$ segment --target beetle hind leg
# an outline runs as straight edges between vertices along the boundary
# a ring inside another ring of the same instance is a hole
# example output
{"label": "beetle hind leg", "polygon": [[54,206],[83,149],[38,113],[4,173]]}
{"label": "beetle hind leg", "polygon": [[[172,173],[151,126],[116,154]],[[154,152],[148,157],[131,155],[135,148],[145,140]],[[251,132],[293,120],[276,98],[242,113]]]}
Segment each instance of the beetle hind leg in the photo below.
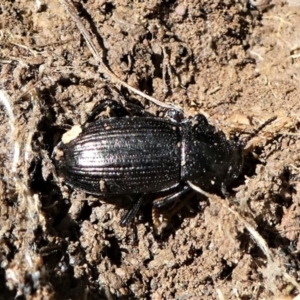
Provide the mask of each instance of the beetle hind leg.
{"label": "beetle hind leg", "polygon": [[109,113],[113,113],[116,117],[124,117],[129,115],[129,113],[123,105],[114,100],[104,100],[99,104],[95,106],[92,112],[87,119],[86,123],[88,123],[94,121],[97,116],[108,109],[109,109]]}
{"label": "beetle hind leg", "polygon": [[171,121],[179,123],[184,119],[184,115],[183,111],[173,108],[174,109],[170,109],[166,111],[165,116],[166,118],[171,120]]}
{"label": "beetle hind leg", "polygon": [[181,196],[185,194],[191,190],[188,186],[184,186],[183,189],[178,192],[158,199],[154,201],[152,208],[152,219],[154,227],[158,234],[164,230],[167,227],[172,216],[178,212],[185,204],[185,201],[181,202],[170,210],[169,209],[167,214],[163,214],[163,219],[160,219],[158,209],[163,206],[173,202]]}
{"label": "beetle hind leg", "polygon": [[163,206],[173,202],[174,201],[179,197],[183,195],[189,191],[190,190],[189,186],[184,186],[183,189],[176,193],[169,195],[166,196],[155,200],[153,204],[154,207],[159,208]]}
{"label": "beetle hind leg", "polygon": [[120,224],[122,227],[126,226],[130,223],[131,223],[133,219],[136,215],[140,208],[144,198],[143,194],[133,206],[130,210],[128,210],[122,218]]}

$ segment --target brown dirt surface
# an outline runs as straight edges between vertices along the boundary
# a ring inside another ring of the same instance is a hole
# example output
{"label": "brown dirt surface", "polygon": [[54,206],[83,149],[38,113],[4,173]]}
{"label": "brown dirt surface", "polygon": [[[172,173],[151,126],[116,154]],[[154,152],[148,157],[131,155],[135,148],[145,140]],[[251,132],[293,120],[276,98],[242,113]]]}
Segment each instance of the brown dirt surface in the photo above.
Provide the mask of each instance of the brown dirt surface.
{"label": "brown dirt surface", "polygon": [[[219,202],[195,193],[180,201],[170,216],[171,208],[160,208],[158,218],[167,218],[167,228],[156,228],[151,216],[151,202],[142,208],[131,227],[121,227],[118,222],[128,206],[116,205],[66,186],[56,172],[50,156],[63,134],[74,125],[83,124],[96,104],[107,98],[138,103],[154,114],[161,109],[111,81],[109,77],[98,72],[98,66],[76,24],[60,1],[5,0],[0,3],[0,83],[2,111],[0,118],[1,147],[0,174],[1,203],[0,210],[0,299],[244,299],[290,299],[299,294],[300,208],[300,100],[300,6],[298,0],[226,1],[215,0],[169,1],[90,0],[74,2],[76,12],[102,52],[103,61],[121,80],[161,101],[178,105],[189,115],[204,113],[211,124],[228,134],[242,134],[244,138],[272,117],[278,117],[256,135],[247,146],[248,152],[255,151],[258,160],[251,153],[245,154],[245,167],[241,177],[226,199]],[[267,257],[264,247],[249,232],[243,220],[248,222],[264,240],[273,258]],[[239,213],[242,219],[231,212],[229,207]]]}

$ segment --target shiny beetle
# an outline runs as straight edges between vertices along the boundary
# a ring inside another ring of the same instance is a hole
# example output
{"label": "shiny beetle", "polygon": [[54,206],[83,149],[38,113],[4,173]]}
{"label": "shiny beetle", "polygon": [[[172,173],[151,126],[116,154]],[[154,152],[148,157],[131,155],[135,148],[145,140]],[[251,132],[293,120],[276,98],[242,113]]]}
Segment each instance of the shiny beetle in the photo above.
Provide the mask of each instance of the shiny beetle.
{"label": "shiny beetle", "polygon": [[240,175],[243,164],[242,144],[226,138],[225,134],[209,124],[206,118],[201,114],[185,119],[175,119],[176,115],[168,118],[157,117],[146,113],[133,114],[116,101],[108,100],[101,103],[96,111],[98,114],[108,109],[113,113],[114,117],[101,117],[97,120],[89,121],[95,116],[95,112],[78,135],[72,139],[61,142],[55,148],[52,156],[59,173],[64,179],[68,185],[94,195],[139,195],[132,207],[121,220],[121,225],[126,225],[131,222],[141,205],[145,194],[158,194],[165,191],[168,195],[152,203],[156,207],[160,207],[170,202],[191,189],[187,182],[189,181],[207,191],[220,192],[225,194],[227,186]]}

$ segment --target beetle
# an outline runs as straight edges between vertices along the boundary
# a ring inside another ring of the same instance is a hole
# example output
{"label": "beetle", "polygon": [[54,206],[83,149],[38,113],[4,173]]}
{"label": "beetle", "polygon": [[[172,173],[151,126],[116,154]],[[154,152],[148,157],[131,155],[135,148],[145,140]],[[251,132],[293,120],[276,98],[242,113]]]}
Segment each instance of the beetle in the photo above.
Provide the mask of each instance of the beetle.
{"label": "beetle", "polygon": [[[171,111],[167,117],[157,117],[149,113],[133,113],[115,100],[106,100],[101,103],[90,117],[77,136],[69,140],[60,142],[54,149],[52,156],[59,173],[70,186],[91,194],[104,196],[115,195],[140,195],[122,219],[120,224],[124,226],[130,223],[140,208],[146,194],[158,194],[165,191],[167,195],[153,202],[153,207],[160,207],[171,202],[191,189],[189,181],[207,191],[218,192],[225,194],[227,188],[241,173],[243,165],[243,148],[240,142],[225,138],[225,134],[209,124],[205,116],[200,114],[184,119],[181,113]],[[94,121],[95,116],[100,114],[108,109],[113,113],[114,117],[101,117]]]}

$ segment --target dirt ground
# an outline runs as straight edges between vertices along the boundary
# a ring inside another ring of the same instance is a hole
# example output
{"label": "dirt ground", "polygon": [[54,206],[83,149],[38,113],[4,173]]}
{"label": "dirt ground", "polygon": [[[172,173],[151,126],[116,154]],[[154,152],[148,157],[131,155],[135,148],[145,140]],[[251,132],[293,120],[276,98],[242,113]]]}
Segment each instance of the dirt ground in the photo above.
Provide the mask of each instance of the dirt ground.
{"label": "dirt ground", "polygon": [[139,90],[163,102],[177,104],[188,116],[203,112],[211,123],[224,132],[247,136],[272,117],[277,117],[250,141],[257,157],[250,153],[245,156],[245,166],[241,177],[226,199],[206,198],[196,193],[178,201],[171,216],[172,207],[161,208],[158,214],[168,222],[167,228],[156,228],[151,217],[151,200],[141,210],[131,226],[121,227],[119,223],[127,205],[116,205],[66,186],[56,174],[50,155],[63,134],[75,124],[83,124],[95,105],[105,98],[139,103],[148,111],[158,114],[162,109],[111,80],[109,76],[99,73],[98,66],[76,24],[60,1],[6,0],[0,2],[0,82],[1,98],[0,131],[1,135],[0,186],[1,203],[0,210],[0,299],[243,299],[292,299],[299,294],[300,266],[299,260],[300,242],[300,141],[299,137],[300,117],[300,2],[296,0],[222,1],[218,0],[170,1],[89,0],[75,2],[75,10],[100,50],[104,62],[118,77]]}

